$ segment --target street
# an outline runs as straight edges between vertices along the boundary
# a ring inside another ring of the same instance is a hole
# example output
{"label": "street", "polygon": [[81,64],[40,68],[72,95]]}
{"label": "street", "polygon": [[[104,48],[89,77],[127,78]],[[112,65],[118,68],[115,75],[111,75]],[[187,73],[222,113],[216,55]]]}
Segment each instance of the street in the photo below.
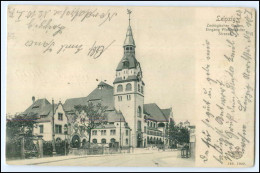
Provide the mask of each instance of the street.
{"label": "street", "polygon": [[15,165],[19,164],[23,165],[56,166],[92,166],[115,167],[191,167],[195,166],[195,161],[191,158],[180,158],[180,151],[164,151],[166,152],[161,151],[145,152],[143,153],[139,151],[138,153],[124,154],[109,155],[87,156],[77,156],[79,157],[73,156],[65,156],[37,159],[32,159],[13,161],[8,161],[7,164],[15,164]]}

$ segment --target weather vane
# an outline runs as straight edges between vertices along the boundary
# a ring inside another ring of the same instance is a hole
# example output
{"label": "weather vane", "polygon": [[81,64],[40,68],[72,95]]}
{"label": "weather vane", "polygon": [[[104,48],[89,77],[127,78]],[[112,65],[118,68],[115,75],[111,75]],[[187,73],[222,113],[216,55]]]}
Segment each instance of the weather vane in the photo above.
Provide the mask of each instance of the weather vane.
{"label": "weather vane", "polygon": [[131,10],[127,9],[127,13],[129,16],[129,26],[130,24],[130,16],[132,12]]}

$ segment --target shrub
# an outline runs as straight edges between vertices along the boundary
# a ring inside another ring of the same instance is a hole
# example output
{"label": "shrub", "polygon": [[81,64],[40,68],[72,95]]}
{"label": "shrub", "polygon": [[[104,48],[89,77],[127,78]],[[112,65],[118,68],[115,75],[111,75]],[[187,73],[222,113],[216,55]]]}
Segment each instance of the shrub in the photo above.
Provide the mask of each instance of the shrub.
{"label": "shrub", "polygon": [[46,156],[52,156],[53,147],[52,146],[52,142],[50,141],[44,141],[43,144],[43,155]]}
{"label": "shrub", "polygon": [[65,140],[62,140],[62,141],[55,143],[56,151],[57,154],[60,155],[65,155],[65,145],[66,147],[66,156],[69,152],[69,144],[67,141],[65,144]]}

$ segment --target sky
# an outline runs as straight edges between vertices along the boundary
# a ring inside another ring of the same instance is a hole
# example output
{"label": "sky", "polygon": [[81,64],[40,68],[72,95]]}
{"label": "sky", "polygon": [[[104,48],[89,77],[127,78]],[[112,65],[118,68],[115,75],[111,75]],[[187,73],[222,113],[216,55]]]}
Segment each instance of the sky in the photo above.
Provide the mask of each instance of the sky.
{"label": "sky", "polygon": [[[38,29],[28,29],[28,20],[23,20],[20,22],[16,22],[12,19],[8,19],[8,33],[13,34],[13,38],[8,40],[7,73],[7,114],[13,114],[23,111],[32,104],[32,96],[38,98],[47,98],[50,102],[52,98],[57,102],[60,101],[64,103],[67,98],[83,97],[87,96],[90,92],[96,88],[100,80],[106,80],[108,84],[112,85],[115,78],[115,70],[120,60],[123,56],[123,46],[128,24],[128,16],[126,12],[126,8],[109,7],[111,13],[116,11],[117,15],[112,20],[99,26],[100,21],[92,19],[85,20],[84,22],[64,20],[53,18],[53,23],[61,24],[66,27],[62,34],[58,34],[54,37],[48,32]],[[194,112],[195,106],[195,82],[194,31],[190,28],[195,20],[193,17],[194,12],[191,8],[184,11],[180,8],[144,8],[132,7],[131,24],[136,45],[136,58],[140,62],[143,73],[143,80],[145,83],[145,103],[157,103],[160,108],[167,108],[172,107],[174,116],[176,121],[183,121],[188,120],[193,123],[195,118]],[[58,54],[52,52],[43,53],[43,47],[37,46],[26,47],[25,43],[31,40],[41,42],[45,41],[49,42],[53,40],[57,49],[61,44],[72,45],[70,44],[78,45],[83,44],[83,50],[75,55],[73,49],[68,49]],[[90,48],[94,45],[99,45],[110,46],[103,52],[101,56],[95,59],[87,54]],[[97,9],[101,11],[107,11],[106,7]]]}

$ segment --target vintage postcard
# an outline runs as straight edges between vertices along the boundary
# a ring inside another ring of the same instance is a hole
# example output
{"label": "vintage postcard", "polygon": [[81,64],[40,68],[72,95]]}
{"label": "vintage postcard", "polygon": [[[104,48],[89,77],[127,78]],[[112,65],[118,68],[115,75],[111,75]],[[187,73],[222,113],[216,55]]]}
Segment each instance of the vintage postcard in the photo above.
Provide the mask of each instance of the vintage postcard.
{"label": "vintage postcard", "polygon": [[166,7],[60,6],[8,5],[7,24],[7,84],[6,145],[5,149],[6,163],[10,165],[67,166],[145,167],[253,167],[255,159],[255,41],[255,8],[205,7]]}

